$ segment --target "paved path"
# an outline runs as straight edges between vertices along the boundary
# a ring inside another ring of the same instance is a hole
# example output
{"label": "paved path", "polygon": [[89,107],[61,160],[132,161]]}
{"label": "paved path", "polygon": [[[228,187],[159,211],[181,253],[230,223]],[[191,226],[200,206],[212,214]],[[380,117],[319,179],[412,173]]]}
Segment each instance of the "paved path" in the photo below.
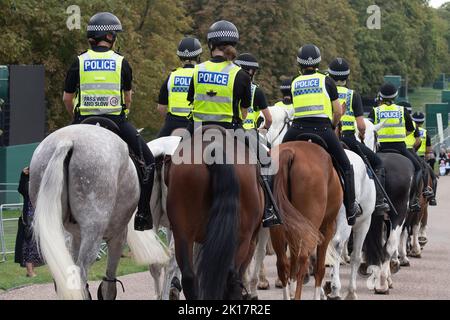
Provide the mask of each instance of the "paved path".
{"label": "paved path", "polygon": [[[422,259],[411,259],[411,267],[403,268],[393,276],[394,284],[394,289],[390,290],[390,294],[385,296],[375,295],[367,289],[364,278],[358,278],[358,295],[360,299],[386,299],[390,300],[409,299],[450,299],[450,177],[444,177],[439,180],[438,207],[430,207],[428,236],[429,241],[422,254]],[[125,286],[126,292],[122,293],[118,286],[118,300],[135,299],[140,300],[155,299],[153,280],[148,272],[144,272],[120,277]],[[5,299],[56,299],[52,283],[42,285],[35,285],[13,290],[0,294],[0,300]],[[271,286],[271,290],[259,291],[259,299],[282,299],[282,293],[280,289],[274,289],[274,282],[276,277],[275,256],[270,256],[265,260],[266,268]],[[343,266],[341,273],[341,278],[343,289],[348,285],[349,266]],[[304,290],[303,299],[311,299],[313,295],[312,280]],[[90,282],[91,292],[95,297],[99,282]]]}

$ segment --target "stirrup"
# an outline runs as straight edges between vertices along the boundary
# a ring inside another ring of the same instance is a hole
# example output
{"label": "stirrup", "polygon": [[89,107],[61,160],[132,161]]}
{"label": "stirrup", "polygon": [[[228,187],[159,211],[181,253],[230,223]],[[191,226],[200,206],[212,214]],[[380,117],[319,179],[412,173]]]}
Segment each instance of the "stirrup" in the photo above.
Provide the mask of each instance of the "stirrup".
{"label": "stirrup", "polygon": [[274,209],[272,208],[270,209],[269,209],[271,213],[269,217],[265,218],[263,216],[263,227],[266,228],[274,226],[281,225],[282,223],[278,218],[274,212]]}

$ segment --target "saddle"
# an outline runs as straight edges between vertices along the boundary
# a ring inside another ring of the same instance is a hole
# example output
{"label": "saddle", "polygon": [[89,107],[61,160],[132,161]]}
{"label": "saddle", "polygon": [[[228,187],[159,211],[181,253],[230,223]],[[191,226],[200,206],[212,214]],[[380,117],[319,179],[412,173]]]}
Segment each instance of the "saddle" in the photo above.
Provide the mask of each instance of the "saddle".
{"label": "saddle", "polygon": [[[96,116],[92,116],[83,120],[81,123],[82,124],[94,125],[102,127],[114,133],[120,137],[120,128],[115,122],[110,119],[105,117]],[[136,169],[136,170],[140,184],[145,180],[148,179],[148,175],[149,171],[145,166],[145,162],[142,155],[137,155],[132,151],[130,147],[128,147],[130,157]]]}

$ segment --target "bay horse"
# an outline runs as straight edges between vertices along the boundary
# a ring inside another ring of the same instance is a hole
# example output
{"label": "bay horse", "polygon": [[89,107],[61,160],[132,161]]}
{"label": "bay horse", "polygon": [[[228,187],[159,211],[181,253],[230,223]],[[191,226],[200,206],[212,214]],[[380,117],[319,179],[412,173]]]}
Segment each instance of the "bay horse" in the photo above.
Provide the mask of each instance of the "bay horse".
{"label": "bay horse", "polygon": [[[278,154],[275,158],[279,158],[279,170],[275,178],[275,197],[280,209],[284,224],[270,229],[273,247],[277,257],[277,270],[284,289],[283,294],[284,299],[289,299],[288,284],[289,278],[296,282],[295,299],[300,299],[304,277],[308,271],[309,257],[317,247],[315,271],[315,289],[314,298],[318,300],[324,296],[322,282],[325,272],[325,261],[328,245],[335,232],[336,219],[343,200],[343,192],[338,175],[334,167],[330,156],[324,148],[314,143],[302,141],[292,141],[280,145],[271,151]],[[286,251],[288,246],[290,253],[290,262],[288,262]]]}
{"label": "bay horse", "polygon": [[[259,169],[257,165],[244,161],[239,157],[249,158],[250,154],[243,141],[236,139],[226,130],[218,126],[203,126],[201,130],[196,130],[193,136],[184,136],[171,161],[167,176],[167,213],[173,232],[176,259],[182,274],[182,285],[186,299],[242,299],[242,277],[253,255],[257,236],[262,220],[264,204],[264,194],[259,182]],[[195,139],[213,131],[216,136],[222,137],[221,142],[210,143]],[[207,160],[202,154],[196,161],[195,151],[197,147],[203,155],[208,154],[212,159]],[[244,150],[244,154],[240,154],[237,150]],[[177,157],[183,161],[173,161]]]}
{"label": "bay horse", "polygon": [[[116,299],[116,272],[127,234],[127,226],[137,206],[140,192],[137,172],[129,154],[127,145],[121,138],[109,130],[95,125],[78,124],[62,128],[47,136],[39,145],[33,155],[30,166],[30,198],[35,210],[34,233],[41,252],[50,270],[55,282],[58,296],[65,299],[89,299],[90,295],[87,284],[89,268],[95,260],[102,241],[106,241],[108,248],[108,262],[106,276],[101,283],[98,293],[99,299]],[[156,234],[151,230],[146,232],[145,242],[138,243],[142,237],[131,237],[129,243],[134,256],[138,256],[141,263],[165,263],[168,257]],[[137,232],[131,227],[129,232]]]}

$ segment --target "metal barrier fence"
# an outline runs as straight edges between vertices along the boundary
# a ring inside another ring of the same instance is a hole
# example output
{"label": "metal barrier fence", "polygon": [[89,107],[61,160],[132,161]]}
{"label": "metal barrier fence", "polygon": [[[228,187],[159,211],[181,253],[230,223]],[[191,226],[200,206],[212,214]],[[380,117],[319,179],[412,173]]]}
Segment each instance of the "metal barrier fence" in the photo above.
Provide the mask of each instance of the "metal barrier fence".
{"label": "metal barrier fence", "polygon": [[0,249],[1,257],[0,262],[6,261],[6,255],[14,253],[15,240],[17,235],[18,217],[4,217],[5,212],[11,211],[11,209],[17,209],[21,210],[23,206],[23,203],[17,203],[13,204],[0,204]]}

